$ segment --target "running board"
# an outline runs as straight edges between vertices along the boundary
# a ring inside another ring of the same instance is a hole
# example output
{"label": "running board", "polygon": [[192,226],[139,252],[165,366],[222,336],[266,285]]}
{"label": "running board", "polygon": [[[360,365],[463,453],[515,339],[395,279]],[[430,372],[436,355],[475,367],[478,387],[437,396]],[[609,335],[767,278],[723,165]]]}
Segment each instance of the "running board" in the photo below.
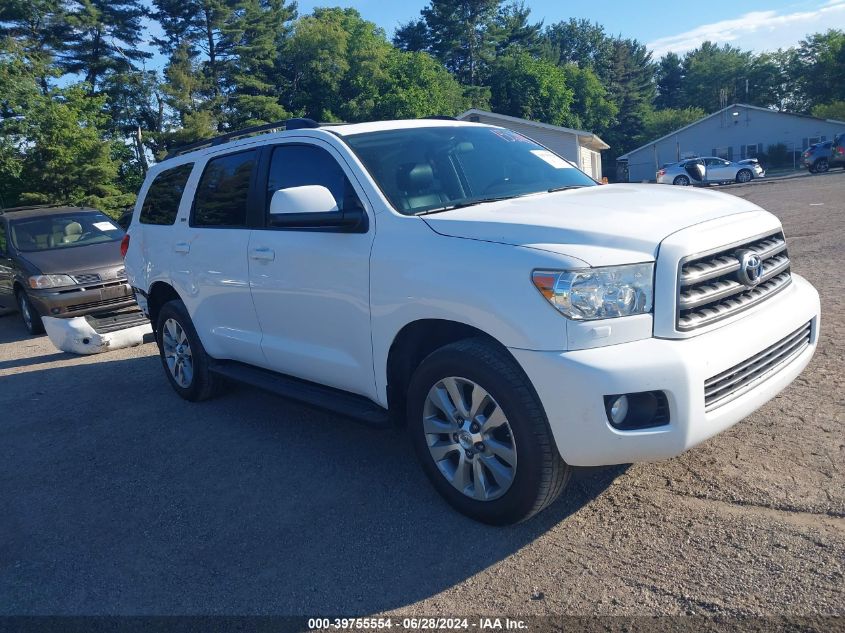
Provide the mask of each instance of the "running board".
{"label": "running board", "polygon": [[355,419],[372,426],[386,427],[390,425],[388,411],[365,397],[337,389],[234,361],[213,361],[209,369],[214,373],[225,378],[259,388],[285,398]]}

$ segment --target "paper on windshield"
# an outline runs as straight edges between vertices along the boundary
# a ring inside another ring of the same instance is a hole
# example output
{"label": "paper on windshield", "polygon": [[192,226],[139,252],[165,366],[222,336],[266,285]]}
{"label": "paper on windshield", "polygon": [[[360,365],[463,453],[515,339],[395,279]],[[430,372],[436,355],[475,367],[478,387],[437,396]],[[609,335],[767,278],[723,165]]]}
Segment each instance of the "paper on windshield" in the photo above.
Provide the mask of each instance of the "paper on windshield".
{"label": "paper on windshield", "polygon": [[104,221],[100,221],[102,222],[97,222],[93,223],[94,227],[101,231],[108,231],[115,230],[117,227],[110,222]]}
{"label": "paper on windshield", "polygon": [[571,164],[548,150],[531,150],[531,153],[557,169],[564,169],[573,167]]}

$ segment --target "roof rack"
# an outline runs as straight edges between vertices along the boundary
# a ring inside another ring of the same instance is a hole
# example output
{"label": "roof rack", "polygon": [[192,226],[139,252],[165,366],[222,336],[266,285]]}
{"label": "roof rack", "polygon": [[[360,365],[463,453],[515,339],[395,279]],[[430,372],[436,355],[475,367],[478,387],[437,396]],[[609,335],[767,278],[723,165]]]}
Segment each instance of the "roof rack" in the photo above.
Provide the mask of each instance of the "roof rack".
{"label": "roof rack", "polygon": [[172,158],[200,148],[216,146],[238,138],[244,137],[263,132],[279,130],[290,130],[321,127],[319,123],[309,118],[293,118],[287,120],[268,123],[232,131],[211,138],[198,141],[175,148],[168,153],[164,160]]}
{"label": "roof rack", "polygon": [[19,212],[32,210],[56,208],[78,208],[77,205],[63,204],[37,204],[35,205],[28,205],[6,208],[0,209],[0,213]]}

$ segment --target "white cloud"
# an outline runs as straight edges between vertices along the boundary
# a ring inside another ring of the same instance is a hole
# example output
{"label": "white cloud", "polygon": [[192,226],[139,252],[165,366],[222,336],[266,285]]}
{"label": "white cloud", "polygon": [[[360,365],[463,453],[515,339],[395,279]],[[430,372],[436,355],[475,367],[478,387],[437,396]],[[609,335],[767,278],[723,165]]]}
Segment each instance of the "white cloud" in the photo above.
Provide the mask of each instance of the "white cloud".
{"label": "white cloud", "polygon": [[656,39],[647,45],[654,51],[654,57],[658,58],[670,51],[680,54],[698,47],[703,42],[708,40],[719,44],[728,43],[741,48],[757,51],[772,50],[796,45],[805,35],[833,28],[845,28],[845,0],[829,0],[813,10],[788,13],[781,13],[771,10],[749,12],[736,18],[703,25],[676,35]]}

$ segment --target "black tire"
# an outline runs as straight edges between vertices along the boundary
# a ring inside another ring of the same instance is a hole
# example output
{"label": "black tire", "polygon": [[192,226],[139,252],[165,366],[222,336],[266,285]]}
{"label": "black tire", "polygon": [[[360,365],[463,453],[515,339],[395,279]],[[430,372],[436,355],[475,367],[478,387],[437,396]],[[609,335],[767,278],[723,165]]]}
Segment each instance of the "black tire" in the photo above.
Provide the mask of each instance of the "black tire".
{"label": "black tire", "polygon": [[[571,467],[564,462],[557,449],[545,412],[529,379],[507,351],[484,339],[472,338],[447,345],[428,356],[415,371],[409,384],[407,410],[411,440],[424,471],[438,492],[458,511],[475,520],[494,525],[505,525],[527,520],[544,509],[558,497],[570,477]],[[455,488],[440,471],[429,450],[423,423],[424,408],[430,389],[442,379],[457,376],[472,381],[487,391],[501,408],[510,426],[516,453],[516,468],[510,487],[500,497],[487,501],[473,499]]]}
{"label": "black tire", "polygon": [[45,332],[42,318],[38,311],[24,290],[20,289],[16,292],[17,302],[23,323],[29,334],[34,335],[39,335]]}
{"label": "black tire", "polygon": [[[211,359],[206,352],[198,336],[185,306],[181,300],[171,300],[163,305],[160,310],[156,328],[156,340],[159,349],[162,366],[169,381],[176,393],[186,400],[194,402],[208,399],[219,393],[221,379],[210,371]],[[183,386],[177,382],[165,356],[164,329],[169,320],[175,321],[184,332],[188,342],[192,365],[192,376],[189,384]]]}
{"label": "black tire", "polygon": [[690,186],[690,179],[686,176],[681,175],[676,177],[673,181],[673,185],[686,186]]}
{"label": "black tire", "polygon": [[736,176],[736,182],[740,184],[750,182],[753,178],[753,172],[748,169],[741,169]]}
{"label": "black tire", "polygon": [[825,158],[817,159],[813,165],[813,169],[814,173],[826,173],[829,169],[829,161]]}

